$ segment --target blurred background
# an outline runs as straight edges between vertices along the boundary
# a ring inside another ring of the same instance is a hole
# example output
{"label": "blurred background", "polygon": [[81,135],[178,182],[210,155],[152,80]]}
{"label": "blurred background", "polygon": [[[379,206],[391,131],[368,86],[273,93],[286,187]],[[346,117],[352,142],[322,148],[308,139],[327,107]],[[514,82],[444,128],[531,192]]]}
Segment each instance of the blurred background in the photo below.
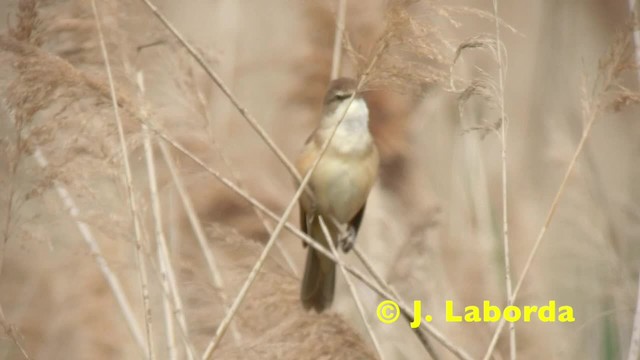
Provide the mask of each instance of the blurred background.
{"label": "blurred background", "polygon": [[[388,34],[389,42],[364,87],[371,114],[370,126],[381,154],[380,178],[371,194],[356,245],[408,304],[422,299],[424,312],[434,315],[432,325],[473,358],[483,357],[498,324],[445,323],[445,300],[452,300],[458,306],[506,303],[504,259],[500,103],[504,104],[506,120],[508,218],[512,283],[519,278],[587,124],[595,119],[515,304],[544,306],[551,300],[574,307],[574,323],[516,323],[517,353],[520,359],[620,359],[628,355],[637,298],[640,251],[640,125],[636,103],[637,73],[634,64],[630,4],[622,0],[498,1],[505,91],[500,92],[492,1],[365,1],[348,1],[341,75],[358,77]],[[280,216],[295,193],[291,175],[247,121],[142,1],[120,0],[96,2],[127,143],[132,182],[128,182],[92,2],[76,0],[4,1],[0,4],[0,191],[0,359],[143,359],[150,342],[156,359],[201,357],[277,224],[260,213],[191,158],[139,126],[145,120]],[[187,2],[159,0],[155,4],[205,59],[243,106],[290,160],[294,159],[319,119],[322,99],[330,77],[338,1],[195,0]],[[305,313],[298,301],[299,283],[306,252],[292,233],[283,231],[213,357],[221,359],[370,359],[378,357],[343,278],[339,275],[336,301],[330,313]],[[404,320],[388,326],[375,319],[375,308],[382,299],[360,281],[354,281],[385,359],[417,359],[430,357]],[[509,335],[505,328],[492,357],[509,359]],[[431,338],[438,359],[456,358]],[[344,261],[365,272],[352,252]],[[298,224],[297,210],[289,221]]]}

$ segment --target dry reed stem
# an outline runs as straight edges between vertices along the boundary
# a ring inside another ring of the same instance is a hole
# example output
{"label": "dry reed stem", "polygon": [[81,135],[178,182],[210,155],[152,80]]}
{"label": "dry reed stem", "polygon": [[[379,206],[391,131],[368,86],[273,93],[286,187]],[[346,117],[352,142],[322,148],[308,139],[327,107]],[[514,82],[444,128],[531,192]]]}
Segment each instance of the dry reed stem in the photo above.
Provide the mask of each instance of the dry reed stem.
{"label": "dry reed stem", "polygon": [[[615,42],[605,59],[605,68],[598,72],[598,78],[596,78],[601,81],[594,84],[594,96],[588,100],[584,98],[583,111],[584,126],[581,137],[568,165],[558,189],[551,204],[539,233],[529,254],[513,293],[510,303],[514,303],[540,246],[558,206],[561,197],[562,197],[570,176],[589,136],[592,128],[600,113],[604,107],[601,99],[609,89],[615,78],[620,72],[624,46],[626,44]],[[491,356],[496,345],[501,332],[505,324],[505,319],[502,317],[495,330],[487,350],[483,358],[484,360],[488,360]],[[604,75],[600,74],[604,71]]]}
{"label": "dry reed stem", "polygon": [[[501,123],[499,136],[501,145],[501,165],[502,187],[503,239],[505,277],[507,297],[507,305],[513,305],[512,294],[513,294],[511,277],[510,252],[508,225],[508,194],[507,171],[507,129],[509,124],[505,112],[505,101],[504,84],[506,67],[503,63],[502,53],[500,45],[502,43],[500,37],[500,25],[498,19],[498,0],[493,0],[493,8],[495,23],[496,42],[498,45],[498,50],[496,56],[498,64],[498,95]],[[517,357],[517,351],[515,321],[509,324],[510,331],[509,338],[510,359],[515,360]]]}
{"label": "dry reed stem", "polygon": [[[171,306],[171,311],[175,318],[179,326],[178,327],[182,341],[186,349],[187,355],[189,359],[195,359],[195,349],[189,337],[188,330],[186,327],[186,321],[179,321],[181,320],[178,316],[182,311],[174,301],[175,297],[172,289],[164,286],[164,280],[163,276],[167,273],[163,274],[163,270],[155,267],[150,255],[144,254],[149,256],[150,265],[152,270],[156,271],[151,273],[161,285],[161,293],[163,297],[163,300],[167,300],[169,305]],[[168,258],[170,256],[163,251],[159,256]]]}
{"label": "dry reed stem", "polygon": [[[157,259],[159,266],[161,280],[161,284],[165,291],[170,291],[168,269],[170,265],[166,262],[163,250],[160,244],[163,242],[164,234],[162,227],[161,213],[157,189],[155,167],[153,163],[154,157],[148,129],[145,126],[143,143],[145,152],[145,157],[147,165],[147,169],[152,206],[157,250]],[[164,296],[162,300],[165,325],[165,332],[169,359],[176,360],[178,355],[176,341],[176,337],[170,300]]]}
{"label": "dry reed stem", "polygon": [[338,0],[338,7],[336,23],[336,27],[334,41],[333,55],[332,59],[331,78],[332,80],[338,78],[340,73],[340,66],[342,54],[342,43],[343,35],[345,31],[345,22],[347,7],[347,0]]}
{"label": "dry reed stem", "polygon": [[25,348],[19,339],[23,337],[17,329],[8,322],[4,314],[2,304],[0,304],[0,324],[4,330],[5,334],[7,334],[12,340],[15,343],[23,357],[28,360],[33,359],[29,355]]}
{"label": "dry reed stem", "polygon": [[[157,178],[155,168],[153,147],[150,140],[148,127],[144,126],[144,137],[145,155],[147,163],[147,171],[149,175],[149,181],[156,239],[157,243],[157,252],[161,278],[161,283],[163,291],[163,304],[165,311],[165,316],[171,319],[175,318],[178,323],[187,356],[189,360],[195,359],[195,350],[189,339],[189,332],[183,308],[182,301],[177,284],[175,272],[172,265],[169,254],[166,237],[163,229],[161,203],[158,194]],[[175,347],[175,339],[172,346],[171,339],[168,343],[170,358],[178,358],[177,350]],[[167,304],[169,307],[169,313],[167,313]],[[170,339],[173,337],[168,335]]]}
{"label": "dry reed stem", "polygon": [[[183,343],[189,360],[196,359],[194,345],[190,342],[189,333],[179,289],[177,285],[176,277],[169,254],[167,239],[165,235],[162,220],[162,213],[161,202],[158,193],[158,187],[155,166],[154,153],[148,127],[143,124],[144,136],[145,157],[147,162],[147,171],[149,175],[149,184],[154,223],[158,259],[160,266],[161,278],[161,282],[163,290],[163,304],[167,304],[171,307],[169,315],[171,319],[175,318],[178,323]],[[144,95],[144,83],[141,73],[138,74],[137,82],[142,95]],[[141,115],[146,119],[146,111],[143,106]],[[169,347],[170,351],[170,356],[172,356],[171,347]],[[177,359],[177,352],[175,356]]]}
{"label": "dry reed stem", "polygon": [[[158,188],[155,164],[154,152],[148,127],[143,125],[143,142],[148,176],[150,196],[151,201],[158,260],[161,278],[161,283],[164,290],[168,295],[162,298],[166,327],[167,345],[170,359],[178,359],[178,353],[174,324],[174,318],[178,321],[179,325],[185,335],[183,339],[189,360],[194,358],[188,343],[188,331],[182,307],[182,302],[175,279],[175,273],[171,263],[168,250],[163,226],[161,202],[158,193]],[[145,90],[143,74],[139,72],[136,79],[141,99],[145,94]],[[147,119],[147,113],[146,109],[143,105],[141,111],[141,116]],[[172,297],[176,309],[174,312],[172,303],[168,296]]]}
{"label": "dry reed stem", "polygon": [[[170,300],[166,297],[163,296],[162,303],[163,314],[165,322],[165,332],[168,357],[171,360],[178,360],[178,353],[174,321],[174,317],[172,314],[172,308]],[[162,250],[158,249],[157,254],[162,285],[165,290],[168,291],[169,287],[166,274],[167,270],[167,265],[163,259]]]}
{"label": "dry reed stem", "polygon": [[[356,289],[349,275],[344,267],[340,265],[338,265],[346,282],[366,329],[369,336],[380,359],[383,360],[384,358],[382,350],[378,340],[369,322],[365,311]],[[331,251],[338,260],[340,257],[332,238],[327,228],[323,218],[319,216],[319,221],[324,235],[327,240]]]}
{"label": "dry reed stem", "polygon": [[119,114],[117,97],[106,46],[96,3],[92,0],[91,4],[95,22],[97,27],[101,51],[107,75],[114,114],[123,158],[126,184],[129,200],[131,215],[134,224],[135,240],[135,252],[140,278],[145,316],[145,325],[147,336],[147,351],[146,356],[150,359],[154,359],[153,342],[153,331],[148,286],[147,272],[144,258],[142,254],[142,237],[140,225],[139,213],[136,206],[135,196],[132,185],[133,181],[122,121]]}
{"label": "dry reed stem", "polygon": [[[169,286],[168,264],[164,261],[163,250],[160,244],[164,241],[164,232],[162,228],[162,224],[160,204],[158,193],[153,151],[148,128],[145,126],[143,129],[143,142],[149,185],[150,196],[152,205],[152,210],[157,251],[157,259],[159,266],[162,287],[168,292]],[[168,298],[163,297],[162,301],[165,324],[165,332],[169,359],[173,360],[177,359],[176,337],[175,334],[172,311],[170,302]],[[141,116],[146,117],[146,110],[143,106],[141,110]],[[143,89],[140,82],[138,83],[143,94]]]}
{"label": "dry reed stem", "polygon": [[[163,142],[159,142],[160,150],[169,170],[174,184],[182,201],[186,213],[205,259],[215,287],[219,291],[224,307],[227,308],[228,298],[225,289],[224,281],[215,259],[214,255],[209,246],[207,238],[188,193],[176,168],[173,160],[167,147]],[[232,327],[232,334],[236,344],[240,344],[242,340],[242,336],[234,324]]]}
{"label": "dry reed stem", "polygon": [[[163,241],[164,235],[161,225],[162,223],[160,219],[161,215],[157,190],[155,169],[152,163],[154,160],[153,151],[148,132],[148,129],[144,128],[144,142],[145,156],[147,163],[147,171],[149,176],[150,188],[152,203],[157,251],[157,255],[161,279],[161,284],[164,290],[170,293],[169,277],[168,272],[171,265],[166,261],[166,257],[162,248],[160,245]],[[174,326],[174,318],[170,301],[167,297],[163,297],[162,302],[165,321],[167,348],[169,355],[169,359],[176,360],[178,355],[177,351],[176,338]]]}

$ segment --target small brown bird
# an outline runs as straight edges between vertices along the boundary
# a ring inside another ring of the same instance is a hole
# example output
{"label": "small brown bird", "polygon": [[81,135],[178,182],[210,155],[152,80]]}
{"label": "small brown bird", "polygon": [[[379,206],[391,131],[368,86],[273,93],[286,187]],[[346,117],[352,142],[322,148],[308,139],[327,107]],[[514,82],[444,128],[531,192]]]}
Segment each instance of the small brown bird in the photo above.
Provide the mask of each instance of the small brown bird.
{"label": "small brown bird", "polygon": [[[321,244],[330,249],[319,222],[318,215],[322,216],[333,240],[338,241],[340,230],[334,223],[332,219],[347,227],[347,237],[342,240],[342,248],[346,252],[351,249],[363,218],[367,198],[377,176],[379,161],[378,153],[368,128],[369,112],[365,101],[358,93],[347,110],[351,96],[355,93],[357,84],[353,79],[340,78],[331,82],[324,99],[322,119],[318,127],[307,140],[304,148],[295,165],[302,177],[309,171],[318,156],[323,145],[342,116],[346,114],[309,181],[309,187],[314,195],[315,201],[304,193],[300,200],[300,221],[302,230]],[[301,300],[305,309],[314,308],[318,313],[330,306],[333,300],[335,285],[335,263],[314,249],[309,247],[301,290]]]}

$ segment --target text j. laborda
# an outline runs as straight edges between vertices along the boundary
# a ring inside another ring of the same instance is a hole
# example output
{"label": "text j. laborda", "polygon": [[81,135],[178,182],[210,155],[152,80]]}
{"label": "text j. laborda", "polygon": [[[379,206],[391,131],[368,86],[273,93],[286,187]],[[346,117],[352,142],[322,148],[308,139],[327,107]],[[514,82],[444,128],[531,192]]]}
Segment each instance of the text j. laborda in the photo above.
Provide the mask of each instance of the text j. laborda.
{"label": "text j. laborda", "polygon": [[[531,306],[527,305],[522,307],[511,305],[501,308],[485,300],[481,306],[467,305],[463,310],[455,306],[453,300],[447,300],[445,304],[445,322],[463,322],[467,323],[490,322],[499,322],[503,316],[505,321],[510,322],[529,322],[536,318],[541,322],[575,322],[573,308],[567,305],[557,306],[555,301],[549,301],[546,305],[536,306]],[[380,302],[377,308],[376,314],[380,321],[386,324],[394,323],[404,311],[405,316],[411,316],[406,308],[402,308],[395,302],[391,300],[385,300]],[[419,327],[422,321],[431,322],[434,318],[430,315],[422,316],[422,301],[416,299],[413,303],[413,318],[410,325],[413,329]]]}

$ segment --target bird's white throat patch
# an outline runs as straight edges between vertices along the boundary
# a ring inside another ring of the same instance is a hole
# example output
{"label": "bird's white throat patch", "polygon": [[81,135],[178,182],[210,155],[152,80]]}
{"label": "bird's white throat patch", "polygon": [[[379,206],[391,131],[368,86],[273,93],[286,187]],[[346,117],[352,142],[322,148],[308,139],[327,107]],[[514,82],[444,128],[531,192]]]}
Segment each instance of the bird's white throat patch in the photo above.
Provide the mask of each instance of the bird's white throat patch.
{"label": "bird's white throat patch", "polygon": [[[339,152],[344,153],[365,151],[370,146],[372,139],[368,129],[369,115],[368,108],[364,99],[359,98],[354,100],[349,107],[344,119],[337,129],[331,144],[332,147]],[[328,114],[323,121],[323,129],[329,134],[336,123],[340,120],[349,104],[349,100],[344,100],[336,109],[332,114]]]}

